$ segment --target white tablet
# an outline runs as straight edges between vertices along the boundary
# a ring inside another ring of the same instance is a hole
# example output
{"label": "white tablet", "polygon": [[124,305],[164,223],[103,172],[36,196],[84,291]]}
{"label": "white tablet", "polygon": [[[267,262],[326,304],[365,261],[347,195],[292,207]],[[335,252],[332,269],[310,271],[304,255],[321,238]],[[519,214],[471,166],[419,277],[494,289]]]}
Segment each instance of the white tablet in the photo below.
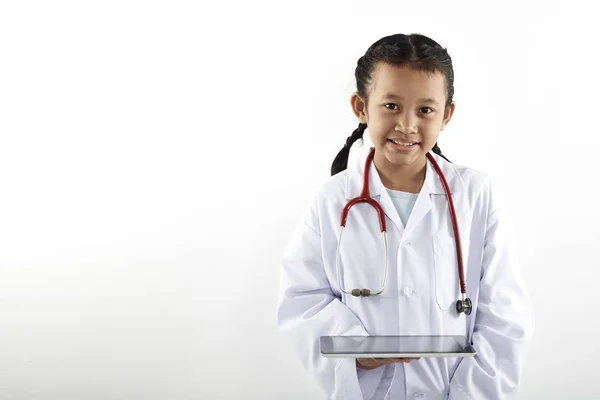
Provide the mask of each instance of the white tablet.
{"label": "white tablet", "polygon": [[364,358],[410,358],[433,357],[467,357],[476,355],[476,352],[464,336],[444,335],[435,336],[320,336],[320,343],[321,355],[325,357]]}

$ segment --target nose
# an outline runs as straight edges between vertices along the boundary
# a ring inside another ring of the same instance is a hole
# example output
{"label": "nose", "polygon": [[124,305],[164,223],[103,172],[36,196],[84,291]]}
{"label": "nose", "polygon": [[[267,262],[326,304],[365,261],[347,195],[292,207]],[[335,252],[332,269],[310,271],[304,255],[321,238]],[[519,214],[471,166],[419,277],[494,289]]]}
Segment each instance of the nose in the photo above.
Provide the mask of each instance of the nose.
{"label": "nose", "polygon": [[395,130],[400,131],[408,135],[412,134],[417,132],[417,117],[407,112],[399,116],[397,122],[396,120],[396,125]]}

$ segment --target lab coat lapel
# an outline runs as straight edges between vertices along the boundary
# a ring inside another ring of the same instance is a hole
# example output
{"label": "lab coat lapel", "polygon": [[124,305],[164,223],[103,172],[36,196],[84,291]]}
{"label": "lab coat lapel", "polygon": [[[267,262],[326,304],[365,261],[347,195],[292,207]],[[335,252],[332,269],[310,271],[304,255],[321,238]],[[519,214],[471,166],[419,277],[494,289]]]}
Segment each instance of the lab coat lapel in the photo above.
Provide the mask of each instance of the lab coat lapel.
{"label": "lab coat lapel", "polygon": [[[431,196],[438,195],[445,195],[445,191],[437,173],[430,161],[427,160],[425,180],[405,227],[402,223],[395,207],[381,180],[373,162],[372,161],[369,170],[369,188],[371,196],[380,204],[389,220],[391,220],[401,234],[415,228],[418,224],[432,209],[432,203]],[[348,166],[346,200],[358,197],[361,193],[362,189],[365,163],[370,149],[367,145],[356,150],[360,152],[355,162]],[[463,182],[455,166],[437,155],[432,153],[447,181],[452,195],[463,188]]]}
{"label": "lab coat lapel", "polygon": [[[430,199],[431,194],[429,190],[429,185],[423,184],[416,201],[411,212],[407,221],[406,231],[409,231],[415,228],[420,221],[425,217],[432,207],[431,198]],[[428,167],[426,174],[430,173],[429,169]]]}
{"label": "lab coat lapel", "polygon": [[[432,209],[432,196],[440,195],[447,196],[440,178],[431,161],[427,159],[425,180],[414,207],[408,220],[406,230],[409,231],[415,228],[418,224]],[[464,188],[464,184],[456,168],[456,166],[434,153],[430,153],[438,164],[448,184],[451,195],[458,193]]]}

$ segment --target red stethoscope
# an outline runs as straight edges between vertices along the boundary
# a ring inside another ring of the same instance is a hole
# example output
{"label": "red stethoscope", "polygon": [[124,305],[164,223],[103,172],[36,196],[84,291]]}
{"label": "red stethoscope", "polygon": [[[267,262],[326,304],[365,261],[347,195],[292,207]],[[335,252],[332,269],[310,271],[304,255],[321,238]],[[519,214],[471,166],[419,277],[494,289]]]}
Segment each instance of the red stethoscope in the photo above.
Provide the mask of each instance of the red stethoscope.
{"label": "red stethoscope", "polygon": [[[365,164],[363,189],[359,196],[349,201],[343,210],[342,214],[340,231],[337,248],[336,267],[339,286],[344,293],[352,295],[356,297],[367,297],[381,294],[386,286],[388,270],[388,259],[386,235],[386,224],[384,212],[379,203],[370,196],[369,185],[369,169],[375,153],[375,148],[371,148]],[[342,286],[340,272],[340,247],[343,229],[345,227],[349,211],[352,206],[359,203],[367,203],[374,207],[377,211],[379,219],[383,240],[385,259],[385,268],[383,284],[381,289],[377,292],[372,292],[368,289],[354,289],[350,291],[346,291]],[[448,200],[449,210],[451,216],[455,238],[460,281],[461,297],[456,303],[456,309],[459,313],[463,312],[470,316],[472,309],[472,302],[466,295],[466,285],[464,277],[464,273],[462,253],[457,219],[451,194],[446,180],[438,164],[430,153],[427,153],[427,157],[434,167],[442,183]]]}

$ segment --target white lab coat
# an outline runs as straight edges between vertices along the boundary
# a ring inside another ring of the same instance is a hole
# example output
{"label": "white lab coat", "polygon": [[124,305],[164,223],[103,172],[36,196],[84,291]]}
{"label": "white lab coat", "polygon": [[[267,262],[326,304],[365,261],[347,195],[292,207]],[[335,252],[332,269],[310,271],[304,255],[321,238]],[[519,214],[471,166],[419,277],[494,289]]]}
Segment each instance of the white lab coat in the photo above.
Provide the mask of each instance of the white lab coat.
{"label": "white lab coat", "polygon": [[[370,169],[370,195],[380,203],[386,214],[389,267],[387,286],[380,296],[358,298],[344,294],[339,288],[336,270],[336,252],[342,209],[350,199],[358,196],[362,189],[364,165],[369,148],[363,147],[346,170],[328,179],[317,193],[295,230],[283,257],[277,318],[279,328],[291,338],[303,366],[314,378],[328,399],[368,400],[421,398],[425,400],[499,400],[516,399],[525,359],[533,329],[533,313],[529,298],[524,288],[504,226],[504,221],[488,177],[472,169],[455,165],[434,154],[451,189],[459,224],[468,295],[475,309],[470,316],[456,313],[455,303],[460,297],[459,277],[453,229],[443,186],[431,164],[427,163],[426,178],[405,228],[372,162]],[[440,334],[467,335],[479,354],[466,358],[425,358],[405,364],[386,365],[373,370],[356,369],[355,359],[324,358],[320,356],[319,337],[330,335],[435,335]],[[379,289],[383,281],[385,260],[376,210],[363,202],[351,208],[342,241],[340,262],[344,289],[360,288]]]}

